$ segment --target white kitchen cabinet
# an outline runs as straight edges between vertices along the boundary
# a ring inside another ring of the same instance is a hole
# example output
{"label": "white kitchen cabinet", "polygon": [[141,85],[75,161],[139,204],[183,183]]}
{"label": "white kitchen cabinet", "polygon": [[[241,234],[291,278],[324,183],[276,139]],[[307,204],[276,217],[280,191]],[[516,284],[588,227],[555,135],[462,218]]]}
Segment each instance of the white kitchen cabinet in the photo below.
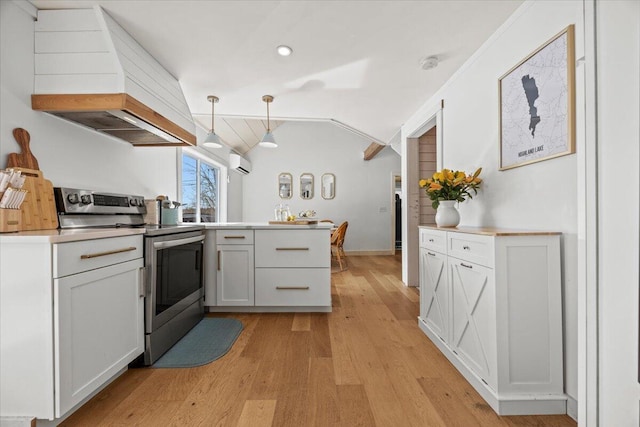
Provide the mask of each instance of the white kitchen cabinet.
{"label": "white kitchen cabinet", "polygon": [[256,263],[256,305],[265,306],[275,306],[308,307],[315,311],[331,311],[330,268],[330,240],[327,231],[322,229],[308,230],[274,230],[256,230],[255,235]]}
{"label": "white kitchen cabinet", "polygon": [[465,261],[453,258],[449,258],[448,262],[451,292],[451,315],[450,319],[451,333],[449,343],[451,349],[483,382],[496,391],[496,320],[495,284],[492,269]]}
{"label": "white kitchen cabinet", "polygon": [[56,387],[59,391],[56,410],[56,414],[64,414],[99,387],[126,365],[144,351],[143,299],[140,295],[139,270],[142,266],[142,260],[134,260],[102,268],[68,276],[54,280],[54,315],[58,320],[55,329],[57,348],[55,360],[56,372]]}
{"label": "white kitchen cabinet", "polygon": [[256,230],[255,242],[256,254],[256,268],[276,268],[280,267],[301,268],[327,268],[330,264],[330,238],[326,230]]}
{"label": "white kitchen cabinet", "polygon": [[560,233],[534,232],[471,228],[441,229],[421,225],[419,238],[421,249],[420,265],[421,305],[419,326],[498,414],[503,415],[566,413],[566,396],[563,389],[562,321],[562,305],[560,259]]}
{"label": "white kitchen cabinet", "polygon": [[218,267],[217,276],[217,305],[222,306],[254,306],[254,249],[253,245],[217,245],[217,263]]}
{"label": "white kitchen cabinet", "polygon": [[[216,231],[214,236],[208,235],[207,237],[215,237],[215,248],[216,258],[208,257],[208,261],[214,261],[216,266],[216,306],[253,306],[255,301],[254,286],[254,230],[248,229],[225,229]],[[208,302],[207,305],[215,305]]]}
{"label": "white kitchen cabinet", "polygon": [[[330,232],[328,227],[323,227],[247,224],[237,228],[221,225],[208,226],[205,247],[205,304],[210,312],[282,312],[291,311],[314,312],[331,312]],[[215,292],[215,299],[208,296]]]}
{"label": "white kitchen cabinet", "polygon": [[330,273],[327,268],[256,268],[256,277],[255,300],[256,306],[331,306],[331,293],[326,291]]}
{"label": "white kitchen cabinet", "polygon": [[0,371],[2,376],[0,395],[0,416],[20,416],[54,420],[64,417],[126,369],[128,364],[144,351],[143,304],[141,284],[143,269],[143,244],[141,234],[56,244],[55,237],[0,237],[1,264],[0,277],[1,288],[0,309],[1,344]]}
{"label": "white kitchen cabinet", "polygon": [[449,312],[449,287],[447,279],[447,256],[430,249],[420,248],[420,312],[421,318],[442,341],[448,341]]}

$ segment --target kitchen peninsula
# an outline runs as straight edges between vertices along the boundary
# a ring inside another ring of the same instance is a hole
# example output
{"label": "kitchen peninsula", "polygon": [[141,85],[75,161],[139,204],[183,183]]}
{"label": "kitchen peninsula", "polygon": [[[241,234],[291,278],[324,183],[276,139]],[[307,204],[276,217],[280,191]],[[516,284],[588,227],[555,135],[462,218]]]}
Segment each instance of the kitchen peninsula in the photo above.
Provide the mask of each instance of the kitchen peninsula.
{"label": "kitchen peninsula", "polygon": [[206,237],[204,253],[205,305],[210,312],[331,312],[330,261],[330,224],[299,225],[258,223],[207,223],[206,228]]}

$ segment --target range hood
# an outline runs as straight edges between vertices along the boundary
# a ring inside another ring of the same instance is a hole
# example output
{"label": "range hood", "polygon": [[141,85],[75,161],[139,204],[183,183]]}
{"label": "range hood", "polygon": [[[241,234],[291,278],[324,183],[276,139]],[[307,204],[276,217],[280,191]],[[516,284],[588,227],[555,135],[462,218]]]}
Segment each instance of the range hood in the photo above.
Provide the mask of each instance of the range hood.
{"label": "range hood", "polygon": [[32,109],[46,112],[129,142],[137,146],[183,146],[196,144],[195,125],[178,80],[165,69],[100,7],[90,9],[56,10],[40,10],[35,25],[35,76]]}

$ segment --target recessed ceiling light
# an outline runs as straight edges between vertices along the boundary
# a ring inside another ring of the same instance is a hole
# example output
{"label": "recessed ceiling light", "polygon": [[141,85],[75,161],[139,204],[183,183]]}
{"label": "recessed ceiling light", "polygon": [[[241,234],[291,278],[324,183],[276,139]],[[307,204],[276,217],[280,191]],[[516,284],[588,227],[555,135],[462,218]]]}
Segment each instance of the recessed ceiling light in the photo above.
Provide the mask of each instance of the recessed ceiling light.
{"label": "recessed ceiling light", "polygon": [[292,51],[292,50],[289,46],[283,45],[281,45],[277,47],[277,51],[279,55],[283,56],[287,56],[291,55]]}

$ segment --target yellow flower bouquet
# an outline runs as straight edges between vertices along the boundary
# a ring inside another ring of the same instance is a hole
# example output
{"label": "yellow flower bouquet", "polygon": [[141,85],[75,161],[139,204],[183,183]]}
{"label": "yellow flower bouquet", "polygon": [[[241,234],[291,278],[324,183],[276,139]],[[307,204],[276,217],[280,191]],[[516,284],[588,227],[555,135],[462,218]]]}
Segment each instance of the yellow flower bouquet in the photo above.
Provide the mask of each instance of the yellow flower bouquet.
{"label": "yellow flower bouquet", "polygon": [[447,169],[443,169],[433,174],[432,178],[426,179],[421,179],[419,182],[420,187],[426,189],[427,194],[432,201],[432,208],[437,209],[441,201],[449,200],[463,202],[467,198],[472,199],[471,190],[475,196],[483,180],[479,178],[482,168],[478,168],[472,175],[468,175],[463,171],[454,171]]}

